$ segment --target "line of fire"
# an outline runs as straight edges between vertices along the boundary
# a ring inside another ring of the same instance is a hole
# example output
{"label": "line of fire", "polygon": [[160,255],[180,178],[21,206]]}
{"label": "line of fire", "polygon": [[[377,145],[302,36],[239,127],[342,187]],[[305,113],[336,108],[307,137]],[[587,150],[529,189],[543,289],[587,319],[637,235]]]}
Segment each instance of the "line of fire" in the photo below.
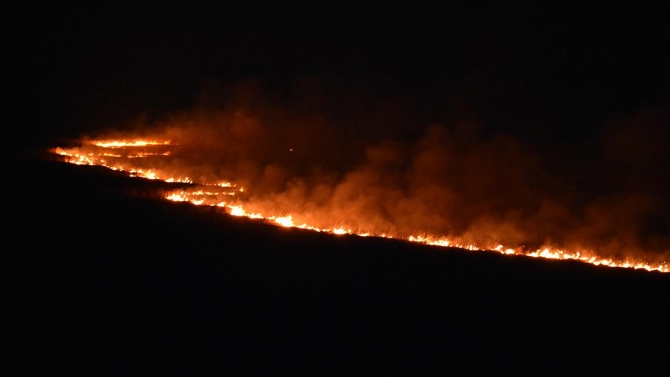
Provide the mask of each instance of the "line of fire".
{"label": "line of fire", "polygon": [[667,262],[653,263],[631,257],[620,260],[600,256],[596,250],[570,250],[548,247],[531,250],[521,246],[490,243],[482,244],[466,243],[453,238],[436,234],[403,234],[399,232],[390,233],[376,229],[357,229],[338,224],[338,219],[332,219],[333,227],[318,227],[312,224],[295,221],[302,214],[293,212],[288,208],[281,208],[278,213],[248,211],[246,208],[255,207],[245,193],[254,189],[240,186],[223,178],[201,182],[187,176],[175,176],[161,165],[156,163],[159,159],[168,159],[172,156],[170,148],[179,145],[168,140],[95,140],[82,142],[80,146],[72,148],[55,148],[50,151],[61,156],[64,161],[71,164],[101,166],[114,170],[126,172],[132,177],[188,184],[186,188],[177,189],[167,194],[164,199],[179,202],[188,202],[194,205],[202,205],[218,207],[230,215],[264,220],[269,223],[284,227],[292,227],[337,235],[354,235],[362,237],[375,237],[399,239],[411,242],[444,247],[452,247],[475,251],[485,251],[503,254],[557,260],[567,260],[578,261],[598,266],[638,269],[666,273],[670,272],[670,267]]}

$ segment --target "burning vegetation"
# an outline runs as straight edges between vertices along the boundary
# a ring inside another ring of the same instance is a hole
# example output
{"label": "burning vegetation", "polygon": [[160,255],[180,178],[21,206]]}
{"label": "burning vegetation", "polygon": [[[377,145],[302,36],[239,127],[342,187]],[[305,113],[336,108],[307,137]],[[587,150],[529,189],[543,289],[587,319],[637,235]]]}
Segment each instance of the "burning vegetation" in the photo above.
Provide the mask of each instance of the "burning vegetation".
{"label": "burning vegetation", "polygon": [[577,140],[574,129],[569,140],[544,143],[527,139],[529,132],[512,133],[494,132],[496,119],[485,123],[455,113],[436,120],[424,101],[390,89],[373,91],[307,80],[297,83],[296,94],[271,92],[246,82],[204,99],[197,108],[150,121],[144,118],[124,131],[100,132],[93,138],[81,138],[75,147],[54,149],[67,163],[104,166],[137,177],[189,184],[166,195],[169,200],[218,207],[232,215],[263,219],[280,225],[331,233],[394,238],[420,243],[543,258],[577,260],[593,264],[668,272],[670,256],[670,176],[667,172],[670,112],[664,106],[647,108],[605,125],[588,140]]}
{"label": "burning vegetation", "polygon": [[[432,127],[418,143],[418,149],[412,151],[398,144],[385,143],[366,149],[367,160],[362,166],[335,179],[333,174],[323,174],[306,178],[301,177],[289,179],[280,191],[269,191],[268,187],[282,186],[268,181],[280,180],[288,173],[278,165],[266,165],[259,176],[235,175],[245,183],[239,184],[216,176],[210,166],[199,166],[189,159],[189,154],[198,148],[189,138],[184,143],[165,139],[88,140],[75,148],[55,148],[53,152],[64,157],[65,162],[81,165],[96,165],[127,172],[133,177],[191,184],[189,188],[176,190],[166,195],[167,200],[219,207],[231,215],[265,220],[282,227],[293,227],[338,235],[345,234],[399,239],[430,245],[496,252],[501,254],[562,260],[575,260],[596,265],[670,272],[667,262],[659,259],[666,254],[633,252],[622,243],[614,242],[618,249],[608,246],[605,251],[618,256],[601,255],[596,247],[588,248],[579,239],[571,245],[555,246],[548,240],[538,247],[530,248],[523,243],[537,241],[534,233],[524,228],[531,222],[536,223],[537,232],[547,228],[546,222],[565,222],[570,215],[552,201],[542,201],[536,214],[529,219],[523,219],[521,209],[507,211],[503,217],[496,216],[495,202],[476,201],[474,205],[454,205],[458,192],[445,183],[451,179],[446,173],[453,164],[460,163],[465,168],[485,170],[476,172],[478,178],[490,176],[490,183],[483,182],[478,192],[470,192],[468,196],[485,195],[488,189],[502,192],[506,201],[520,204],[522,199],[536,197],[524,183],[527,174],[539,179],[541,170],[514,170],[503,175],[514,190],[495,184],[501,173],[495,165],[485,169],[467,158],[458,161],[444,158],[450,154],[446,149],[452,136],[444,128]],[[503,158],[512,160],[521,158],[520,154],[505,155],[505,149],[516,147],[510,140],[500,140],[477,154],[490,154],[492,159]],[[490,214],[468,216],[471,220],[467,227],[451,226],[445,213],[451,210],[467,218],[470,211],[484,211],[488,209]],[[411,180],[403,180],[402,169],[408,169]],[[179,136],[174,129],[169,129],[163,136]],[[408,153],[412,159],[411,166],[403,165]],[[255,191],[252,184],[259,184],[261,192]],[[583,230],[574,230],[578,236],[585,234]],[[469,173],[461,172],[467,179]],[[259,168],[248,165],[251,170]]]}

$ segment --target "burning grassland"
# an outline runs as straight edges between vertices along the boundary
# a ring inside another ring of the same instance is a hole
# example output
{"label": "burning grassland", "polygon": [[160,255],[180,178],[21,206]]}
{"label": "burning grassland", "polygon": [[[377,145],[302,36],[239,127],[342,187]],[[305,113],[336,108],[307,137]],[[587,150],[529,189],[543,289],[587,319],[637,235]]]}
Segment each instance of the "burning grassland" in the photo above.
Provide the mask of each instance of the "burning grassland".
{"label": "burning grassland", "polygon": [[[589,205],[581,220],[552,197],[540,198],[539,192],[556,192],[546,187],[551,179],[512,140],[500,138],[483,145],[458,145],[458,136],[443,127],[432,126],[416,144],[410,146],[386,142],[367,148],[365,163],[343,174],[318,172],[308,176],[294,175],[286,165],[271,163],[263,166],[247,159],[234,161],[233,157],[222,151],[215,164],[198,165],[213,151],[211,145],[202,147],[196,144],[199,129],[168,129],[154,139],[86,140],[79,147],[53,150],[67,162],[80,165],[96,165],[127,172],[130,176],[173,182],[190,183],[188,187],[165,194],[168,200],[218,207],[232,215],[266,220],[279,226],[300,228],[320,232],[403,239],[412,242],[471,250],[488,250],[503,254],[552,259],[575,260],[598,265],[670,272],[664,253],[644,252],[628,224],[652,204],[644,197],[634,197]],[[606,219],[613,205],[620,219]],[[218,163],[233,162],[233,168]],[[291,148],[284,151],[288,156],[295,151]],[[218,177],[215,166],[220,166]],[[593,241],[601,239],[600,246]],[[194,160],[191,153],[197,152]]]}
{"label": "burning grassland", "polygon": [[667,125],[670,113],[662,107],[647,109],[607,126],[585,152],[577,142],[542,149],[510,134],[487,131],[478,121],[424,122],[407,102],[392,95],[327,95],[324,88],[306,86],[290,101],[265,98],[256,87],[242,85],[229,94],[225,108],[217,104],[139,124],[131,130],[98,133],[95,138],[82,138],[76,147],[54,149],[66,161],[74,164],[103,166],[142,178],[190,184],[165,195],[168,200],[218,207],[232,215],[259,218],[281,225],[331,233],[395,238],[421,243],[544,258],[577,260],[599,265],[629,267],[668,272],[670,255],[670,183],[665,167],[669,157]]}

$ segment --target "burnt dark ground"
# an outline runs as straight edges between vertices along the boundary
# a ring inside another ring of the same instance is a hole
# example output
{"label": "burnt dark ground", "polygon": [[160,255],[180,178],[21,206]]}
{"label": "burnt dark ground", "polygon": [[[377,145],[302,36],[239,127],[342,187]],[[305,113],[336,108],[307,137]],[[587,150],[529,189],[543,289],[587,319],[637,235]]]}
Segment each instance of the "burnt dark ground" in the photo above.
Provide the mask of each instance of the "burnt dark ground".
{"label": "burnt dark ground", "polygon": [[667,361],[668,299],[670,291],[670,277],[666,274],[596,267],[580,263],[547,261],[417,245],[391,240],[328,235],[274,226],[220,214],[213,209],[168,202],[156,195],[165,184],[127,177],[99,167],[81,167],[34,158],[8,160],[3,207],[9,223],[4,227],[8,293],[5,324],[8,335],[10,369],[21,375],[49,373],[133,375],[244,372],[267,374],[308,370],[320,374],[379,371],[414,375],[437,372],[499,373],[512,370],[524,373],[578,371],[593,366],[635,371],[639,366],[662,367]]}

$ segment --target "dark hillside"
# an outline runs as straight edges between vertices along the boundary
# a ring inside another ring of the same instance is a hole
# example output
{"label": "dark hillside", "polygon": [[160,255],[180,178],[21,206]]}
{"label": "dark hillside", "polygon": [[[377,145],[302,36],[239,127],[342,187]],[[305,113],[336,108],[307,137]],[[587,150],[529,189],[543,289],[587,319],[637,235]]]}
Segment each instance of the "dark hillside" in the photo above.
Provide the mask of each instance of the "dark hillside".
{"label": "dark hillside", "polygon": [[606,363],[621,369],[638,364],[663,365],[664,346],[654,343],[668,333],[670,278],[665,274],[596,267],[579,263],[547,261],[417,245],[393,240],[328,235],[280,227],[221,214],[213,209],[173,203],[158,198],[165,183],[129,178],[103,168],[83,167],[27,158],[7,175],[4,211],[7,215],[5,260],[9,260],[10,314],[8,324],[12,365],[21,374],[68,371],[73,374],[192,374],[240,371],[271,373],[307,370],[317,374],[352,371],[397,371],[409,374],[437,371],[497,372],[511,369],[533,373],[559,369],[580,370],[585,366]]}

